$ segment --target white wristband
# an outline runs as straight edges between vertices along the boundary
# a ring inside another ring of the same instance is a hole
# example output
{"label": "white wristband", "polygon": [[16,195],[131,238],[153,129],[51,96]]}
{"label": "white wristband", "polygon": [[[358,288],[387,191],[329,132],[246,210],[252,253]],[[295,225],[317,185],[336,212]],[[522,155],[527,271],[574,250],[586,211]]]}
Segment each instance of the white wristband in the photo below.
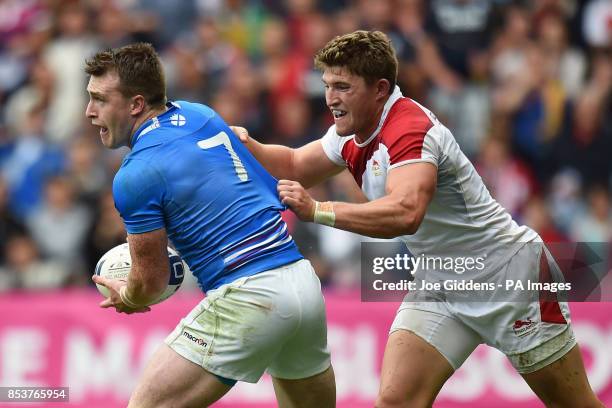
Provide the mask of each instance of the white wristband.
{"label": "white wristband", "polygon": [[325,202],[320,202],[316,201],[315,203],[314,222],[316,223],[333,227],[335,224],[335,213],[333,210],[333,202],[329,201]]}
{"label": "white wristband", "polygon": [[121,301],[128,307],[132,309],[139,309],[145,306],[146,305],[139,305],[133,302],[127,295],[127,285],[120,287],[119,293]]}

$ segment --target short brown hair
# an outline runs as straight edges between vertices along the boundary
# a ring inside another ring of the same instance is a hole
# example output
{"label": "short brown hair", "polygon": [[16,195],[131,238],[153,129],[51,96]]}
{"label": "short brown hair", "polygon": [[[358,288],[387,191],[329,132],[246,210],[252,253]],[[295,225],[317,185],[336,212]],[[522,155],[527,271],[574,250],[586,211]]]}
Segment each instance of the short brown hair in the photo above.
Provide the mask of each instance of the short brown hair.
{"label": "short brown hair", "polygon": [[115,72],[119,78],[119,91],[126,97],[131,97],[137,95],[142,95],[147,103],[152,106],[157,107],[166,104],[166,87],[164,71],[159,57],[152,45],[147,43],[136,43],[99,52],[85,62],[85,71],[88,75],[97,76],[102,76],[109,72]]}
{"label": "short brown hair", "polygon": [[345,67],[350,73],[363,77],[369,84],[381,78],[388,80],[391,86],[388,93],[392,93],[396,83],[398,68],[398,61],[395,52],[387,35],[379,31],[367,31],[359,30],[352,33],[336,37],[326,44],[315,56],[314,61],[317,69],[324,70],[329,67]]}

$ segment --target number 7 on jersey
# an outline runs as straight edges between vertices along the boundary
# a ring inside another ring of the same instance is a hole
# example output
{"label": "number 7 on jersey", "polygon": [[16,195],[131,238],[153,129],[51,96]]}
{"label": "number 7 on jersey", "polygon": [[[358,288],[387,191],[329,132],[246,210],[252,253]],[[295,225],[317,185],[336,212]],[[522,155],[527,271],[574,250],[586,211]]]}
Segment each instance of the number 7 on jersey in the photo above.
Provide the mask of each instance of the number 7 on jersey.
{"label": "number 7 on jersey", "polygon": [[241,181],[248,181],[248,174],[243,164],[233,148],[229,139],[229,136],[225,132],[221,132],[216,135],[212,137],[198,142],[197,145],[202,149],[209,149],[221,145],[225,146],[226,149],[229,153],[233,163],[236,173],[238,177]]}

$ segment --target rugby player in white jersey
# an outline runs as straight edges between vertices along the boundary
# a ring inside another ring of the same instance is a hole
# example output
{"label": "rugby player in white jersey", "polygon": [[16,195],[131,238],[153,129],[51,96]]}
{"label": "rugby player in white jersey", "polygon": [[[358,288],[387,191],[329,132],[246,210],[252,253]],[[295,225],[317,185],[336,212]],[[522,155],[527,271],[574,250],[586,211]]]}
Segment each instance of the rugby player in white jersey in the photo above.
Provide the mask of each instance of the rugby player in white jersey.
{"label": "rugby player in white jersey", "polygon": [[[472,165],[461,151],[450,131],[441,124],[432,113],[411,99],[403,97],[396,83],[398,61],[388,38],[381,32],[358,31],[332,39],[315,57],[315,64],[323,73],[326,102],[334,117],[334,124],[321,139],[296,149],[275,145],[264,145],[250,138],[245,128],[234,129],[255,156],[279,181],[279,196],[303,221],[314,222],[376,238],[402,237],[409,247],[414,243],[421,253],[434,252],[443,243],[447,246],[468,242],[497,256],[497,274],[539,277],[541,270],[555,265],[534,230],[516,224],[505,210],[492,198]],[[402,303],[392,325],[383,360],[377,407],[430,407],[444,383],[481,342],[491,345],[503,352],[541,400],[549,407],[603,407],[588,383],[580,351],[572,332],[567,304],[562,302],[505,302],[493,298],[494,302],[466,303],[447,301]],[[347,167],[370,201],[366,203],[315,202],[306,189],[340,172]],[[526,322],[533,330],[522,330],[518,336],[513,326],[517,321]]]}

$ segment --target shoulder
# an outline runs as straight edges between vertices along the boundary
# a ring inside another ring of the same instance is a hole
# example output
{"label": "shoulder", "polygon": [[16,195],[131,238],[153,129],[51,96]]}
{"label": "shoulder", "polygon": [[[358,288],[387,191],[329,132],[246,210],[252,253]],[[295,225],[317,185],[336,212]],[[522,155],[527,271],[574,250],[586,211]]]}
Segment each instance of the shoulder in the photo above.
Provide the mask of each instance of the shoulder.
{"label": "shoulder", "polygon": [[175,136],[180,136],[199,131],[203,128],[212,126],[219,127],[224,123],[221,117],[211,108],[203,104],[184,101],[175,101],[170,103],[175,107],[171,111],[166,114],[161,121],[161,128],[172,133]]}
{"label": "shoulder", "polygon": [[444,142],[445,135],[443,126],[431,111],[409,98],[402,98],[393,106],[380,132],[379,142],[387,148],[392,164],[412,162],[418,160],[435,161]]}
{"label": "shoulder", "polygon": [[381,130],[381,136],[383,140],[398,137],[404,135],[415,137],[423,136],[429,132],[438,122],[433,113],[410,98],[402,98],[396,102],[390,111],[386,122]]}
{"label": "shoulder", "polygon": [[166,183],[162,173],[156,164],[149,160],[143,160],[136,158],[126,158],[121,167],[114,177],[112,189],[116,206],[121,212],[137,208],[145,202],[156,201],[161,197],[166,189]]}
{"label": "shoulder", "polygon": [[198,103],[181,100],[171,102],[171,104],[178,108],[176,113],[191,116],[202,116],[208,118],[213,117],[217,115],[213,109],[206,105]]}
{"label": "shoulder", "polygon": [[174,142],[182,137],[199,131],[204,127],[214,122],[221,121],[217,113],[206,105],[184,101],[173,101],[168,104],[171,108],[164,113],[153,119],[153,123],[141,133],[137,142],[132,151],[131,156],[137,154],[153,155],[160,149],[152,149],[153,147],[163,145]]}
{"label": "shoulder", "polygon": [[125,192],[136,194],[144,189],[149,188],[153,185],[157,185],[164,182],[163,173],[159,167],[163,165],[165,161],[157,160],[152,160],[140,157],[137,154],[135,157],[127,156],[114,178],[113,183],[113,189],[117,188]]}

